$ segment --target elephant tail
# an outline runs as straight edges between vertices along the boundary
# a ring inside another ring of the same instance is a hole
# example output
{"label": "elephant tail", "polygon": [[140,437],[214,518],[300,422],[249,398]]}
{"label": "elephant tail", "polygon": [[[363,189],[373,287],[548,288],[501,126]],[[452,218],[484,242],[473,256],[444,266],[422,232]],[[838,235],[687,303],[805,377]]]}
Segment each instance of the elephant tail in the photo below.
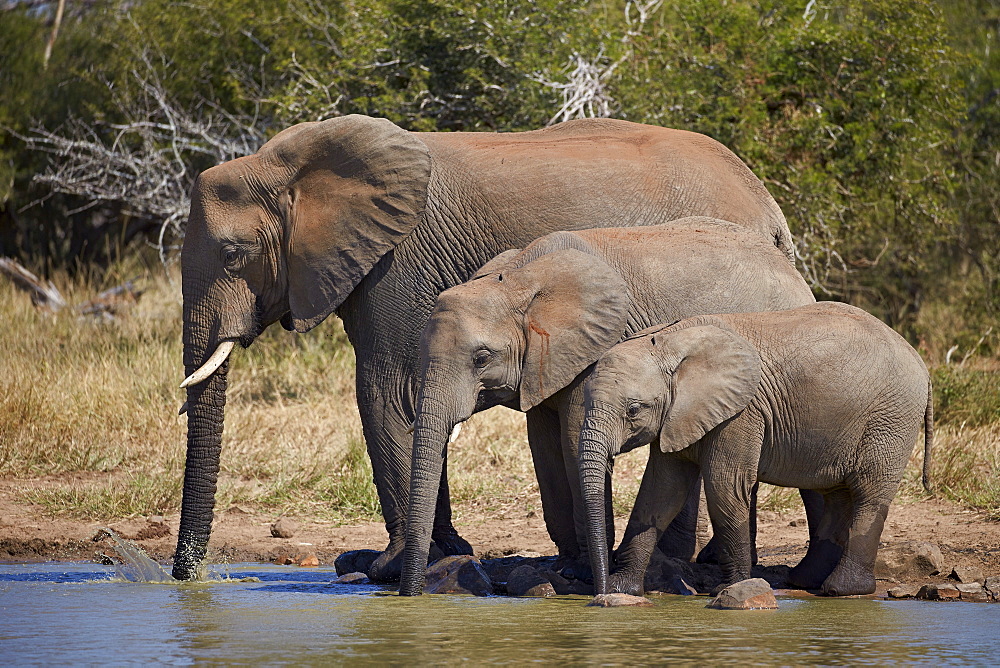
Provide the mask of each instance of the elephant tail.
{"label": "elephant tail", "polygon": [[927,404],[924,416],[924,437],[925,435],[922,481],[924,490],[929,493],[933,492],[930,477],[933,440],[933,391],[931,379],[928,377],[928,389]]}

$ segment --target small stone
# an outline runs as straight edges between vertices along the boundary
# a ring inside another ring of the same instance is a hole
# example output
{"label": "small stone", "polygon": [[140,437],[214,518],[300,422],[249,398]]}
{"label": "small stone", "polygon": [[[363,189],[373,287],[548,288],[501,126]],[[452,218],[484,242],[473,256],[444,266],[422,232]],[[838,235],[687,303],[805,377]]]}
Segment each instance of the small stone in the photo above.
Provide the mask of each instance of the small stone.
{"label": "small stone", "polygon": [[789,522],[789,527],[798,527],[807,526],[808,522],[806,518],[797,518]]}
{"label": "small stone", "polygon": [[705,607],[717,609],[736,610],[754,610],[777,609],[778,605],[770,585],[766,580],[759,578],[752,578],[727,586]]}
{"label": "small stone", "polygon": [[148,516],[148,522],[151,524],[165,524],[165,520],[164,516],[160,515]]}
{"label": "small stone", "polygon": [[457,594],[472,594],[478,596],[487,596],[493,594],[493,584],[478,559],[468,555],[455,555],[442,558],[428,567],[425,573],[426,583],[423,589],[424,593]]}
{"label": "small stone", "polygon": [[365,573],[357,572],[353,572],[342,575],[332,582],[336,584],[368,584],[370,581]]}
{"label": "small stone", "polygon": [[286,518],[280,518],[270,526],[271,537],[287,539],[293,537],[297,528],[295,524]]}
{"label": "small stone", "polygon": [[945,572],[946,564],[940,549],[936,544],[924,541],[915,541],[888,546],[879,550],[875,566],[875,577],[882,579],[895,578],[899,580],[924,577]]}
{"label": "small stone", "polygon": [[949,577],[962,583],[981,583],[985,580],[982,570],[976,566],[956,566],[952,571]]}
{"label": "small stone", "polygon": [[990,576],[985,579],[984,585],[986,590],[992,595],[994,599],[1000,600],[1000,576]]}
{"label": "small stone", "polygon": [[919,585],[908,585],[904,584],[888,590],[887,593],[888,597],[897,599],[904,598],[915,598],[920,589]]}
{"label": "small stone", "polygon": [[549,580],[532,566],[528,565],[521,565],[510,572],[507,581],[507,595],[529,597],[547,597],[556,595],[555,589]]}
{"label": "small stone", "polygon": [[611,593],[609,594],[598,594],[586,605],[589,607],[603,607],[607,608],[614,607],[652,607],[653,603],[648,599],[644,597],[630,595],[622,593]]}
{"label": "small stone", "polygon": [[315,553],[311,552],[301,557],[298,561],[298,566],[303,567],[318,567],[320,564],[318,557]]}
{"label": "small stone", "polygon": [[926,600],[956,600],[960,598],[960,592],[954,585],[946,584],[926,584],[919,589],[916,598]]}
{"label": "small stone", "polygon": [[276,565],[291,565],[296,563],[294,556],[290,554],[282,552],[277,554],[272,562]]}
{"label": "small stone", "polygon": [[378,558],[381,553],[380,551],[368,549],[347,551],[341,554],[335,559],[334,565],[338,575],[355,572],[362,572],[367,575],[373,562]]}

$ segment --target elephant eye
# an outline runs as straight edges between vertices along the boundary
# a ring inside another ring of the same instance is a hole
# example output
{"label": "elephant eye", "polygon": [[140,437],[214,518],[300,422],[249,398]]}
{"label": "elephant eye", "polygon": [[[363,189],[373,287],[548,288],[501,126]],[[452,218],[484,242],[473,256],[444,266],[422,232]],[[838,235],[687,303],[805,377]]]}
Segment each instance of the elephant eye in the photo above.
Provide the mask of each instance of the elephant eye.
{"label": "elephant eye", "polygon": [[486,366],[492,358],[492,353],[488,350],[483,349],[475,352],[473,358],[474,365],[478,368],[482,368]]}
{"label": "elephant eye", "polygon": [[223,248],[222,254],[224,265],[228,268],[232,269],[237,267],[241,258],[241,253],[234,247],[228,246]]}
{"label": "elephant eye", "polygon": [[626,414],[628,418],[633,419],[637,417],[642,410],[643,406],[640,402],[632,401],[628,403],[626,410]]}

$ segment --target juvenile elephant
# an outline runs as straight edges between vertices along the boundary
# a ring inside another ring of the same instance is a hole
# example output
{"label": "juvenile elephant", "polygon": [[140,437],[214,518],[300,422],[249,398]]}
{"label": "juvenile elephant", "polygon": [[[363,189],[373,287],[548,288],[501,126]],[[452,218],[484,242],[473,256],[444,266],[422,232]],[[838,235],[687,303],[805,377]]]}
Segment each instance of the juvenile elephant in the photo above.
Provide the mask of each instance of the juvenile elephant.
{"label": "juvenile elephant", "polygon": [[582,418],[582,390],[575,378],[622,337],[652,324],[700,313],[782,309],[815,302],[810,289],[782,253],[761,236],[731,223],[695,216],[656,227],[596,229],[554,233],[536,240],[522,251],[510,250],[485,265],[473,280],[441,293],[421,339],[421,387],[417,401],[410,500],[400,593],[419,594],[432,533],[435,501],[450,431],[474,413],[501,404],[527,412],[528,436],[548,531],[563,557],[578,557],[586,546],[586,519],[579,488],[575,446]]}
{"label": "juvenile elephant", "polygon": [[[749,494],[756,481],[821,491],[825,503],[816,543],[791,575],[796,584],[835,596],[875,592],[874,563],[884,521],[921,426],[925,429],[925,462],[932,444],[932,397],[928,371],[918,354],[894,330],[858,308],[831,301],[779,312],[700,316],[649,329],[609,349],[589,372],[585,384],[585,422],[580,435],[580,474],[588,515],[590,552],[596,592],[619,591],[639,593],[656,538],[680,507],[691,484],[703,474],[710,517],[721,544],[721,562],[727,584],[747,578],[750,571]],[[610,579],[605,531],[604,492],[606,471],[614,455],[652,442],[646,471]]]}
{"label": "juvenile elephant", "polygon": [[[246,347],[272,322],[303,334],[334,312],[341,318],[356,355],[359,412],[390,543],[369,574],[378,581],[397,578],[408,490],[420,334],[438,293],[467,279],[490,258],[550,232],[604,224],[626,226],[663,223],[686,215],[710,215],[752,228],[791,258],[791,237],[781,212],[762,184],[738,158],[716,141],[698,134],[611,120],[580,120],[525,133],[409,133],[383,119],[349,116],[292,126],[271,139],[256,154],[221,164],[201,174],[194,185],[182,256],[188,432],[181,519],[173,572],[178,579],[194,579],[209,540],[220,457],[229,354],[236,343]],[[447,554],[470,553],[472,548],[452,529],[446,477],[442,477],[433,537]]]}

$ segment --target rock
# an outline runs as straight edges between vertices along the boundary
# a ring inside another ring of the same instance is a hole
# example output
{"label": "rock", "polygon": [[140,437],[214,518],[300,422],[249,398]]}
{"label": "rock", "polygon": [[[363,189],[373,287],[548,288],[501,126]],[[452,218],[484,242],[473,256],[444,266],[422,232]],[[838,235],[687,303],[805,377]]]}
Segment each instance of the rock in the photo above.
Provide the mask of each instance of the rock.
{"label": "rock", "polygon": [[919,589],[916,598],[926,600],[956,600],[960,598],[960,592],[954,585],[948,584],[926,584]]}
{"label": "rock", "polygon": [[884,579],[895,578],[901,580],[918,578],[945,572],[946,566],[943,555],[936,544],[924,541],[914,541],[895,545],[888,546],[879,550],[875,566],[875,574],[877,578]]}
{"label": "rock", "polygon": [[270,530],[271,536],[277,538],[288,539],[293,537],[297,528],[295,524],[286,518],[280,518],[272,524]]}
{"label": "rock", "polygon": [[984,584],[985,589],[992,595],[995,600],[1000,600],[1000,576],[992,576],[986,578]]}
{"label": "rock", "polygon": [[697,590],[693,587],[680,576],[673,576],[672,578],[662,583],[657,591],[667,594],[682,595],[697,595]]}
{"label": "rock", "polygon": [[949,577],[962,583],[983,583],[985,578],[981,569],[976,566],[956,566],[952,571]]}
{"label": "rock", "polygon": [[298,558],[297,565],[301,567],[318,567],[320,564],[318,557],[314,552],[310,552],[303,555]]}
{"label": "rock", "polygon": [[364,549],[362,550],[354,550],[343,553],[336,558],[334,563],[336,571],[338,575],[355,572],[361,572],[367,575],[373,563],[381,553],[376,550]]}
{"label": "rock", "polygon": [[365,573],[359,572],[355,572],[342,575],[332,582],[335,584],[355,584],[359,585],[364,584],[369,584],[370,581]]}
{"label": "rock", "polygon": [[287,552],[279,552],[275,557],[272,562],[276,565],[291,565],[296,563],[295,557]]}
{"label": "rock", "polygon": [[752,578],[727,586],[705,607],[717,609],[738,610],[754,610],[777,609],[778,605],[771,588],[767,581],[760,578]]}
{"label": "rock", "polygon": [[472,594],[478,596],[485,596],[493,594],[493,586],[489,577],[478,560],[468,555],[454,555],[440,559],[427,568],[425,573],[426,583],[423,589],[424,593],[455,594]]}
{"label": "rock", "polygon": [[960,593],[959,600],[977,602],[989,602],[992,598],[984,588],[982,584],[978,582],[972,582],[970,583],[961,583],[955,586]]}
{"label": "rock", "polygon": [[571,580],[564,577],[555,571],[548,569],[539,571],[551,584],[557,595],[594,595],[593,585],[581,580]]}
{"label": "rock", "polygon": [[530,565],[521,565],[510,572],[507,582],[507,593],[511,596],[536,597],[544,597],[555,596],[556,592],[551,582],[540,572]]}
{"label": "rock", "polygon": [[888,597],[893,598],[912,598],[916,596],[920,589],[919,585],[904,585],[906,584],[889,589],[887,592]]}
{"label": "rock", "polygon": [[793,527],[798,527],[807,526],[808,522],[806,518],[802,517],[803,518],[797,518],[789,522],[788,526]]}
{"label": "rock", "polygon": [[622,593],[612,593],[608,594],[598,594],[586,605],[589,607],[652,607],[653,603],[648,599],[644,597],[630,595]]}

